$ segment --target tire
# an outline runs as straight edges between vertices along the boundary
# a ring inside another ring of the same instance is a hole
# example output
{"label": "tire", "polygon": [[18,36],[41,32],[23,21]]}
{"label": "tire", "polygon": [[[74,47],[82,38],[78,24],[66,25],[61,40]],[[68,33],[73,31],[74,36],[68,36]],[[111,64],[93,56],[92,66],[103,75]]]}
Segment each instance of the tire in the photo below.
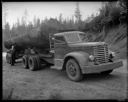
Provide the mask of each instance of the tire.
{"label": "tire", "polygon": [[38,64],[36,60],[35,56],[30,56],[28,62],[29,69],[32,71],[34,71],[38,69]]}
{"label": "tire", "polygon": [[28,69],[29,68],[28,63],[28,56],[24,55],[22,59],[23,65],[25,69]]}
{"label": "tire", "polygon": [[75,59],[69,59],[66,63],[66,72],[70,80],[75,81],[77,82],[82,80],[83,78],[83,74],[81,72],[80,66],[79,65]]}
{"label": "tire", "polygon": [[37,64],[37,69],[40,69],[41,65],[40,63],[40,59],[38,55],[34,56],[33,56]]}
{"label": "tire", "polygon": [[102,75],[108,75],[114,70],[109,70],[107,71],[101,72]]}

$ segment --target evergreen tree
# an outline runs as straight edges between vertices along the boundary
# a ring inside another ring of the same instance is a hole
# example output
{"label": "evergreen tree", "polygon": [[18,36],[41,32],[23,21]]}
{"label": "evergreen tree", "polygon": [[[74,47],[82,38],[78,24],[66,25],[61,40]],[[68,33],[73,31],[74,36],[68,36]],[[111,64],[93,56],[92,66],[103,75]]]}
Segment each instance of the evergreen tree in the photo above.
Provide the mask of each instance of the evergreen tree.
{"label": "evergreen tree", "polygon": [[62,23],[62,14],[60,12],[59,18],[59,22]]}
{"label": "evergreen tree", "polygon": [[76,21],[78,24],[81,20],[81,15],[79,7],[79,3],[77,2],[76,4],[76,8],[75,13]]}

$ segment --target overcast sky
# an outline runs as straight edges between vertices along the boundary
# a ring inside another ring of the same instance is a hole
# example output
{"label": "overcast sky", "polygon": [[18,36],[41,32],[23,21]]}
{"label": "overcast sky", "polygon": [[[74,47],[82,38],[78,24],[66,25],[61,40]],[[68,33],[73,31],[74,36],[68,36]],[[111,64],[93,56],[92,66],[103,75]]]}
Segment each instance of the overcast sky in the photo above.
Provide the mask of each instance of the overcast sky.
{"label": "overcast sky", "polygon": [[[28,21],[33,21],[34,16],[36,16],[36,17],[41,19],[41,20],[45,19],[46,16],[48,18],[53,17],[51,18],[59,17],[60,13],[61,13],[63,18],[69,18],[67,17],[71,18],[74,14],[76,7],[76,2],[3,2],[2,5],[3,15],[2,13],[3,18],[3,23],[4,21],[4,17],[6,16],[3,16],[5,14],[5,10],[7,12],[6,21],[10,23],[10,25],[14,24],[17,20],[17,18],[22,19],[20,18],[24,15],[25,9],[26,9],[28,13],[28,18],[27,16]],[[101,9],[101,2],[79,2],[79,6],[81,13],[83,21],[84,20],[93,13],[96,14],[98,11],[100,7]]]}

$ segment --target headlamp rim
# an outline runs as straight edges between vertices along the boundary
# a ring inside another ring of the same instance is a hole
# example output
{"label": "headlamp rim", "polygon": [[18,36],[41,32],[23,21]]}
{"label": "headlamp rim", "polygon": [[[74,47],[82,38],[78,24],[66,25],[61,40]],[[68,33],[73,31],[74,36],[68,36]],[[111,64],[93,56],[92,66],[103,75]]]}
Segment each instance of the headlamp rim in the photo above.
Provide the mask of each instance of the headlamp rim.
{"label": "headlamp rim", "polygon": [[[89,58],[90,61],[94,61],[95,59],[94,55],[90,55]],[[92,58],[93,58],[93,59],[92,60]]]}

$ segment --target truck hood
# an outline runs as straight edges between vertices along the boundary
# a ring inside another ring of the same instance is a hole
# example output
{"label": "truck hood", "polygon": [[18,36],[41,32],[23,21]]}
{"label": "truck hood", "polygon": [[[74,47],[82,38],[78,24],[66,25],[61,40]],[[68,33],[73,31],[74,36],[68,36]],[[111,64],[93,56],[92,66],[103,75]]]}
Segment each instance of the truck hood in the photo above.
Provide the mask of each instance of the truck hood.
{"label": "truck hood", "polygon": [[107,44],[104,42],[85,42],[83,43],[70,43],[69,46],[72,47],[76,47],[89,46],[94,46]]}

